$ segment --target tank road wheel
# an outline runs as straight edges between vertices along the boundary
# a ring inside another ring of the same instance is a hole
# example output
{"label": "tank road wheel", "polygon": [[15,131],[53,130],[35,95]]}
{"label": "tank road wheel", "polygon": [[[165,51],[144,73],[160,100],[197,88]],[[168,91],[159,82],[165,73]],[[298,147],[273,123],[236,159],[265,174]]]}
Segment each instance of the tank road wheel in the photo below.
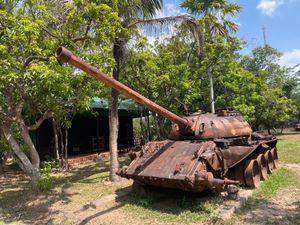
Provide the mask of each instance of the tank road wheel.
{"label": "tank road wheel", "polygon": [[259,154],[258,156],[257,154],[256,161],[258,162],[258,166],[259,166],[261,171],[260,176],[261,174],[261,180],[265,180],[267,178],[268,172],[268,165],[266,160],[263,154]]}
{"label": "tank road wheel", "polygon": [[244,162],[240,162],[240,163],[236,165],[232,168],[229,171],[228,178],[233,180],[237,180],[239,181],[241,185],[245,185],[244,174]]}
{"label": "tank road wheel", "polygon": [[276,147],[270,150],[273,160],[273,168],[276,169],[279,167],[279,163],[278,159],[277,148]]}
{"label": "tank road wheel", "polygon": [[270,150],[267,150],[264,154],[265,158],[267,162],[267,163],[268,167],[267,165],[268,174],[271,174],[274,166],[272,154],[271,154]]}
{"label": "tank road wheel", "polygon": [[247,186],[254,188],[258,187],[258,186],[260,182],[260,168],[257,161],[254,159],[250,160],[248,160],[246,161],[244,175]]}

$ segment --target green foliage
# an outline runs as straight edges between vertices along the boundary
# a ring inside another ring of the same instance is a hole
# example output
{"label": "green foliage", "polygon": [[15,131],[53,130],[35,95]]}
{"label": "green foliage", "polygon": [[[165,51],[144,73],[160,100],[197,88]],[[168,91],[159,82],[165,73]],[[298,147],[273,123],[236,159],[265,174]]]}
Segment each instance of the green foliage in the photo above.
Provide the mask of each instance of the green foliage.
{"label": "green foliage", "polygon": [[281,54],[277,50],[267,45],[265,46],[254,49],[251,56],[246,56],[241,59],[241,63],[242,67],[252,73],[256,77],[257,81],[256,87],[257,97],[256,101],[250,101],[249,103],[255,106],[254,118],[253,123],[255,127],[262,125],[269,129],[272,127],[280,124],[291,119],[296,110],[294,102],[290,98],[296,85],[289,75],[289,70],[285,68],[280,67],[277,62]]}
{"label": "green foliage", "polygon": [[[130,56],[126,62],[126,69],[125,67],[126,78],[125,82],[134,89],[138,91],[147,97],[165,106],[171,110],[180,114],[184,113],[180,109],[186,104],[193,109],[194,107],[191,103],[196,98],[198,98],[197,90],[199,90],[200,79],[197,79],[197,74],[192,74],[185,54],[189,52],[190,44],[183,44],[183,39],[179,40],[175,38],[169,41],[170,43],[157,45],[154,53],[149,46],[141,47],[140,43],[136,43],[137,50],[128,51]],[[193,110],[197,110],[196,106]],[[133,79],[137,82],[132,82]]]}
{"label": "green foliage", "polygon": [[37,185],[39,189],[39,190],[43,191],[47,191],[51,189],[53,185],[54,178],[51,175],[52,170],[54,165],[53,162],[49,161],[44,161],[41,166],[41,176],[40,180],[39,180]]}
{"label": "green foliage", "polygon": [[[144,43],[143,37],[129,52],[125,67],[126,78],[125,82],[134,89],[172,111],[180,115],[201,110],[205,112],[209,111],[209,83],[205,72],[209,66],[213,75],[216,104],[216,108],[229,107],[237,108],[242,114],[256,129],[265,127],[269,129],[291,119],[296,110],[295,104],[297,97],[297,80],[288,68],[282,68],[277,63],[280,54],[277,50],[267,46],[254,49],[252,55],[242,57],[237,53],[240,49],[240,42],[234,38],[227,39],[216,35],[213,42],[205,42],[203,49],[206,56],[199,62],[194,41],[185,29],[179,29],[178,34],[162,44],[157,43],[155,47]],[[165,120],[161,119],[159,123],[169,125]]]}
{"label": "green foliage", "polygon": [[4,155],[3,154],[11,151],[11,148],[10,147],[5,139],[6,138],[0,137],[0,155]]}
{"label": "green foliage", "polygon": [[[10,1],[0,1],[0,65],[0,125],[5,124],[11,131],[15,126],[17,131],[21,129],[23,130],[21,143],[27,143],[24,149],[22,145],[20,150],[26,150],[26,146],[32,151],[28,155],[32,163],[38,170],[39,158],[35,148],[28,137],[28,129],[36,129],[45,118],[54,117],[58,123],[69,126],[72,113],[89,110],[92,97],[97,96],[105,96],[108,89],[104,89],[96,80],[84,75],[80,71],[59,65],[54,55],[55,49],[61,45],[65,46],[76,54],[101,68],[106,72],[111,72],[115,64],[112,54],[111,46],[117,34],[121,32],[121,23],[116,6],[117,0],[103,0],[48,1],[28,0],[22,1],[12,0]],[[39,185],[43,189],[47,189],[52,182],[50,177],[43,175]],[[18,147],[11,146],[13,150],[18,151]],[[22,160],[27,160],[25,155]]]}
{"label": "green foliage", "polygon": [[[24,1],[19,3],[19,7],[15,7],[10,11],[4,9],[0,11],[0,18],[2,22],[1,29],[1,44],[0,48],[1,54],[0,61],[2,66],[0,70],[1,75],[0,80],[0,89],[3,94],[0,99],[1,109],[0,114],[7,114],[8,106],[23,102],[27,112],[32,115],[40,114],[46,111],[51,111],[55,113],[57,117],[64,113],[65,104],[76,110],[85,110],[89,108],[89,103],[92,96],[104,94],[98,91],[100,85],[92,79],[85,76],[74,76],[72,68],[64,68],[59,65],[53,55],[53,52],[57,46],[63,45],[82,53],[78,54],[84,58],[89,58],[89,62],[94,62],[105,70],[110,72],[114,65],[110,48],[111,44],[120,28],[118,15],[110,6],[111,1],[96,2],[90,1],[75,1],[72,3],[67,3],[40,1]],[[82,54],[88,50],[90,54]]]}

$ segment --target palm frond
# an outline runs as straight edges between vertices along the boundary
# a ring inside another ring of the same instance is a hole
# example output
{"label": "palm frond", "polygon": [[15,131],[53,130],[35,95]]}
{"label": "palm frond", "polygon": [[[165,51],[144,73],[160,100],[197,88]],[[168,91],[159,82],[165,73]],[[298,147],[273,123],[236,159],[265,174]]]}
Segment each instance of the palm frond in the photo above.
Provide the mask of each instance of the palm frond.
{"label": "palm frond", "polygon": [[142,19],[148,19],[152,18],[157,15],[157,13],[161,10],[162,10],[163,5],[163,1],[161,0],[123,0],[118,2],[119,6],[118,4],[119,11],[119,15],[125,22],[126,20],[129,25],[130,21],[134,21]]}
{"label": "palm frond", "polygon": [[128,26],[131,28],[136,26],[145,27],[149,33],[153,33],[156,35],[163,32],[170,31],[174,28],[174,26],[187,26],[193,35],[197,44],[198,50],[198,57],[200,58],[202,57],[203,47],[203,33],[202,28],[199,22],[197,22],[195,18],[187,14],[176,16],[171,16],[146,20],[140,20],[135,22]]}

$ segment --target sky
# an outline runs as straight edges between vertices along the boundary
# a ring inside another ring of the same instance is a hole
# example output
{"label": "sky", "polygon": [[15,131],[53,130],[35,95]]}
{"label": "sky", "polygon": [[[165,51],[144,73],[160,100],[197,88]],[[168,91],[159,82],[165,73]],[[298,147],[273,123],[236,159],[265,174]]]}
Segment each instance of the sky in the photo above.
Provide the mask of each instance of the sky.
{"label": "sky", "polygon": [[[283,55],[279,63],[284,66],[293,66],[300,63],[300,0],[229,0],[229,2],[235,3],[241,6],[242,10],[234,20],[239,26],[239,30],[236,34],[236,36],[247,41],[247,44],[240,53],[245,54],[250,53],[253,48],[260,46],[264,44],[263,31],[264,26],[266,37],[266,42],[271,46],[279,50]],[[167,16],[184,14],[186,11],[180,7],[181,0],[164,0],[164,8],[160,16]]]}

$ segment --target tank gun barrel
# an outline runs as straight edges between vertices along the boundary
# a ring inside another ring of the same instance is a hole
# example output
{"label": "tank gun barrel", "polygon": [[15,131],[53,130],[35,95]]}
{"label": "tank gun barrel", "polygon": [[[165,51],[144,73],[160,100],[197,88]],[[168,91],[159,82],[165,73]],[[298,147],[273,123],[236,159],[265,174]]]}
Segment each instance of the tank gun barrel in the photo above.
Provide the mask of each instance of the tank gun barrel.
{"label": "tank gun barrel", "polygon": [[101,71],[75,56],[67,49],[63,47],[59,47],[56,51],[55,55],[59,62],[63,63],[67,63],[87,73],[103,83],[107,86],[112,88],[121,93],[127,97],[132,99],[151,110],[170,120],[175,123],[179,126],[180,130],[187,132],[192,130],[192,123],[187,119],[179,116],[173,113],[152,101],[143,96],[120,82],[110,77]]}

